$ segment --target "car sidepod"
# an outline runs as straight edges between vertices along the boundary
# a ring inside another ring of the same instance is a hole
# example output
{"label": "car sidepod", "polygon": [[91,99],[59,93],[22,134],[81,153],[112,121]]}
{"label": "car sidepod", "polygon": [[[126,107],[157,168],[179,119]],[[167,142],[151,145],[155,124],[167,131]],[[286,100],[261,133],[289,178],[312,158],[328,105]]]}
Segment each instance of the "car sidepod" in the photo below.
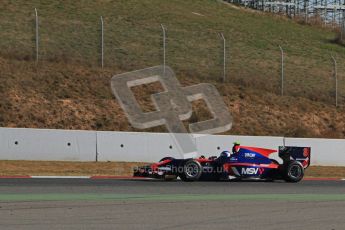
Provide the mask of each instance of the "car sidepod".
{"label": "car sidepod", "polygon": [[224,168],[230,176],[233,176],[239,178],[267,179],[272,179],[276,178],[279,173],[279,164],[276,162],[268,158],[269,154],[276,151],[275,150],[247,147],[243,147],[241,146],[240,150],[235,154],[231,156],[228,162],[224,163]]}

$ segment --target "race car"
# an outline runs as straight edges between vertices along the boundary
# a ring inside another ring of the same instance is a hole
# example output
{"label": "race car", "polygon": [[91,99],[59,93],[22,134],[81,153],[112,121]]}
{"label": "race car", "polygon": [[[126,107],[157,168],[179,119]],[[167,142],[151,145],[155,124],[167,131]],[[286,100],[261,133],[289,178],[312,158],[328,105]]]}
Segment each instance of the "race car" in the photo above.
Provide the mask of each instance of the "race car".
{"label": "race car", "polygon": [[281,165],[277,160],[269,158],[271,154],[278,151],[270,149],[242,146],[237,146],[235,150],[231,153],[227,151],[223,151],[219,157],[213,156],[206,158],[204,156],[194,159],[177,159],[170,157],[165,157],[157,163],[134,169],[134,177],[148,177],[167,180],[173,180],[179,178],[184,181],[213,180],[227,180],[231,179],[240,180],[284,180],[287,182],[298,182],[303,179],[305,170],[309,167],[310,163],[311,151],[311,147],[279,146],[278,154],[282,161]]}

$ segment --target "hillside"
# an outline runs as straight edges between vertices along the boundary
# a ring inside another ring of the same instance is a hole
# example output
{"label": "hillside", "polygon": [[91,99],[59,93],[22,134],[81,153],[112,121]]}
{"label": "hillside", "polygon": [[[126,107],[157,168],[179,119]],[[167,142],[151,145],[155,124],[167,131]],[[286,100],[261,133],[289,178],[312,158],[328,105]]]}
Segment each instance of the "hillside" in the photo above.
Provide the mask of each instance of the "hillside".
{"label": "hillside", "polygon": [[[13,127],[61,128],[72,129],[123,130],[134,130],[129,124],[121,109],[111,93],[110,80],[114,74],[162,64],[162,35],[160,24],[163,23],[167,29],[167,64],[175,70],[179,79],[184,86],[204,82],[214,83],[223,96],[234,118],[234,128],[227,133],[249,135],[278,135],[312,137],[332,137],[341,138],[345,136],[344,83],[342,74],[344,69],[345,48],[334,43],[335,33],[325,28],[299,24],[286,18],[246,10],[217,1],[195,0],[191,1],[177,0],[170,1],[148,0],[135,1],[119,0],[72,1],[17,1],[3,0],[0,7],[0,126]],[[338,60],[339,93],[339,108],[334,107],[334,82],[330,54]],[[136,95],[140,97],[147,110],[150,110],[149,93],[160,91],[158,85],[149,85],[135,90]],[[219,36],[219,32],[223,33],[227,40],[227,76],[225,84],[220,81],[222,74],[222,41]],[[35,25],[34,8],[38,9],[40,29],[40,50],[39,63],[35,64]],[[280,97],[280,56],[279,45],[283,46],[285,53],[285,96]],[[104,69],[100,68],[100,16],[104,17],[105,65]],[[208,115],[204,108],[199,106],[192,118],[193,121],[204,118]],[[148,131],[164,131],[163,126]]]}

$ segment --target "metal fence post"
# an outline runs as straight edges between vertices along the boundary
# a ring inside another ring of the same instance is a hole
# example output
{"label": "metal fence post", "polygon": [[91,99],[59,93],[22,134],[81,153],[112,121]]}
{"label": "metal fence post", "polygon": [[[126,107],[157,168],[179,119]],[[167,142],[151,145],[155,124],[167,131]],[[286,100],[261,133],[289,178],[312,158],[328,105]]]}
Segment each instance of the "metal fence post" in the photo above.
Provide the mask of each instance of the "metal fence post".
{"label": "metal fence post", "polygon": [[338,105],[338,86],[337,71],[337,64],[336,60],[333,56],[332,54],[331,57],[333,61],[333,74],[335,81],[335,104],[337,108]]}
{"label": "metal fence post", "polygon": [[100,18],[101,22],[101,66],[103,70],[104,64],[104,23],[102,15]]}
{"label": "metal fence post", "polygon": [[279,46],[281,53],[281,96],[285,95],[284,94],[284,52],[281,46],[279,44]]}
{"label": "metal fence post", "polygon": [[309,5],[308,2],[309,4],[308,0],[304,0],[305,15],[305,23],[308,23],[308,13],[309,15],[308,9]]}
{"label": "metal fence post", "polygon": [[220,33],[220,35],[223,41],[223,82],[227,81],[226,80],[226,40],[223,34],[224,33]]}
{"label": "metal fence post", "polygon": [[36,63],[38,63],[39,57],[39,28],[38,13],[36,7],[35,10],[35,15],[36,29],[35,27],[36,32],[35,36],[36,42]]}
{"label": "metal fence post", "polygon": [[161,26],[163,34],[163,70],[165,74],[166,59],[166,33],[165,28],[163,24],[161,24]]}
{"label": "metal fence post", "polygon": [[340,39],[342,43],[343,40],[344,26],[345,14],[344,10],[342,13],[341,28],[341,36]]}

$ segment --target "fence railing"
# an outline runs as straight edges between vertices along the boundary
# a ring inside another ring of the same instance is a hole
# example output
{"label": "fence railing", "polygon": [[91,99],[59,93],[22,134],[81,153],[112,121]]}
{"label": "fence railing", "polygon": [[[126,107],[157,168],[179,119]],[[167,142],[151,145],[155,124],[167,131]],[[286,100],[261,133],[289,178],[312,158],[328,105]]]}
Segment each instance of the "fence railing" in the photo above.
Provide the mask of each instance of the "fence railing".
{"label": "fence railing", "polygon": [[97,66],[103,68],[115,68],[125,71],[157,65],[170,65],[180,77],[192,77],[207,81],[230,82],[265,89],[278,94],[292,96],[299,96],[334,103],[337,107],[345,100],[341,89],[345,87],[345,83],[338,77],[344,67],[336,63],[341,63],[338,57],[327,54],[317,54],[302,50],[294,49],[284,44],[278,44],[268,41],[264,44],[257,43],[249,45],[239,40],[232,34],[227,31],[209,30],[203,30],[177,27],[160,24],[149,26],[135,25],[124,23],[117,23],[115,19],[99,16],[98,20],[66,20],[62,21],[46,15],[40,16],[40,9],[34,9],[32,16],[24,19],[14,24],[9,23],[11,19],[3,20],[9,24],[3,25],[0,34],[5,31],[0,42],[1,53],[17,57],[27,57],[42,65],[47,61],[76,62],[90,66]]}

